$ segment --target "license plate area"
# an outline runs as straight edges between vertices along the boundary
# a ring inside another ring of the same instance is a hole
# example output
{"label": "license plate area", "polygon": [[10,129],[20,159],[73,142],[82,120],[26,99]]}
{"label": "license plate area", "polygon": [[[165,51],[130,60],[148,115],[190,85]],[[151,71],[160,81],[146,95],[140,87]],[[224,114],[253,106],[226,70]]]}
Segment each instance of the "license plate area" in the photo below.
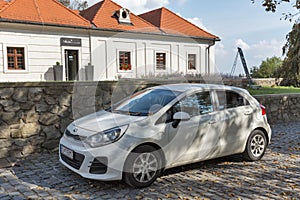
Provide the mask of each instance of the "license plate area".
{"label": "license plate area", "polygon": [[73,160],[74,158],[74,154],[73,150],[70,149],[62,145],[61,146],[61,154]]}

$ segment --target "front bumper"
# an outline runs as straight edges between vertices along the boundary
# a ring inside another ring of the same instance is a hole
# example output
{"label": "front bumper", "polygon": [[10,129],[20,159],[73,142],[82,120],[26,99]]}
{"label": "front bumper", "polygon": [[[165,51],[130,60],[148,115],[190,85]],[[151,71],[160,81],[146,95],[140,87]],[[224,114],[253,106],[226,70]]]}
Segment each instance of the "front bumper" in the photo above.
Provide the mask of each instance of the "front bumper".
{"label": "front bumper", "polygon": [[[122,180],[123,168],[127,155],[128,154],[126,150],[121,148],[115,143],[101,147],[97,148],[91,148],[87,145],[85,145],[81,142],[64,136],[60,141],[59,155],[59,159],[61,163],[71,170],[85,178],[91,179],[108,181],[115,180]],[[69,158],[61,153],[62,146],[72,151],[73,158]],[[98,167],[95,171],[95,166]],[[102,163],[96,161],[98,160]]]}

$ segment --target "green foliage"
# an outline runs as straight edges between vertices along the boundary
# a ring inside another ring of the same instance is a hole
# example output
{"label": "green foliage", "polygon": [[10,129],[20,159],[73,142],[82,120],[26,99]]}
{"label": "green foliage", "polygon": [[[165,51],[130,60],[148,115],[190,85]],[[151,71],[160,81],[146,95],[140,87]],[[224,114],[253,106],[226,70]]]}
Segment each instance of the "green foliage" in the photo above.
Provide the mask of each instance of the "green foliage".
{"label": "green foliage", "polygon": [[267,58],[264,62],[263,60],[261,64],[259,67],[259,68],[255,66],[250,71],[253,78],[275,78],[277,74],[277,70],[282,66],[283,61],[278,57],[275,57],[275,56],[271,58]]}
{"label": "green foliage", "polygon": [[[300,0],[263,0],[262,2],[262,6],[264,7],[267,12],[276,12],[278,6],[284,3],[288,3],[289,4],[296,10],[295,13],[283,13],[284,19],[287,20],[292,21],[292,19],[296,16],[300,14],[299,9],[300,11]],[[255,3],[255,0],[251,0],[252,3]],[[299,18],[298,19],[299,21]]]}
{"label": "green foliage", "polygon": [[296,93],[300,93],[300,88],[290,87],[283,87],[278,86],[274,87],[263,87],[258,90],[254,89],[248,89],[251,95],[256,95],[273,94],[285,94]]}
{"label": "green foliage", "polygon": [[64,5],[64,6],[68,7],[70,4],[70,0],[60,0],[58,1]]}
{"label": "green foliage", "polygon": [[286,53],[286,57],[281,68],[278,70],[279,74],[280,77],[284,78],[283,85],[292,85],[298,87],[300,87],[300,23],[295,23],[292,30],[287,36],[287,42],[283,49],[284,49],[284,53]]}

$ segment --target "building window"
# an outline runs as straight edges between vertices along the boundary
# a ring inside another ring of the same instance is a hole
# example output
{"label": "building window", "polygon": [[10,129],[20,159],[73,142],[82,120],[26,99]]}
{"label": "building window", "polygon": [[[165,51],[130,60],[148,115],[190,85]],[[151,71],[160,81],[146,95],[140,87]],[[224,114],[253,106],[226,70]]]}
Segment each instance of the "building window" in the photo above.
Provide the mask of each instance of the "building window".
{"label": "building window", "polygon": [[125,51],[119,51],[119,70],[130,70],[132,69],[131,62],[131,52]]}
{"label": "building window", "polygon": [[156,69],[159,70],[166,70],[166,53],[156,53]]}
{"label": "building window", "polygon": [[25,56],[24,52],[25,52],[23,47],[7,47],[7,58],[8,70],[25,70]]}
{"label": "building window", "polygon": [[188,54],[188,70],[196,70],[196,54]]}

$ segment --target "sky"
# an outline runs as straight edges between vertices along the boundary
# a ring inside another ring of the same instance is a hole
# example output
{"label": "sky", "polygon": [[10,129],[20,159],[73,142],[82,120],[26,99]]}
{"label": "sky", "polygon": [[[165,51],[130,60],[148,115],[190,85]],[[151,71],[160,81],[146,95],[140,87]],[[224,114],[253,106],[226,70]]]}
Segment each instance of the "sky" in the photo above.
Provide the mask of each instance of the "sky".
{"label": "sky", "polygon": [[[190,21],[201,28],[219,37],[221,41],[216,43],[215,48],[216,66],[220,73],[230,73],[232,68],[237,51],[237,47],[242,47],[246,60],[249,69],[255,66],[259,66],[263,60],[276,56],[282,58],[282,48],[286,41],[286,36],[292,29],[293,23],[286,20],[280,20],[283,16],[282,13],[295,12],[290,3],[285,3],[279,6],[276,13],[267,13],[261,5],[262,0],[256,0],[254,4],[249,0],[113,0],[118,4],[129,9],[132,13],[139,14],[164,6],[175,13]],[[238,62],[235,74],[244,74],[240,59]],[[88,0],[89,7],[90,6],[102,0]]]}

